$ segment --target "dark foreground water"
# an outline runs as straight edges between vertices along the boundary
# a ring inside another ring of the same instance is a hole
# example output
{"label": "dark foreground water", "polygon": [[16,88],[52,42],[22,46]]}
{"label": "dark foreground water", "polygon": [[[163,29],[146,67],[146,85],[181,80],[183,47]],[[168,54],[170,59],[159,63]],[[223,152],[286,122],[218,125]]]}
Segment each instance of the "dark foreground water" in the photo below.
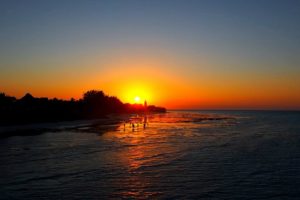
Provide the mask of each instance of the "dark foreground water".
{"label": "dark foreground water", "polygon": [[190,112],[186,111],[146,116],[148,123],[144,129],[143,123],[133,129],[128,125],[120,124],[103,133],[95,128],[88,132],[88,127],[72,131],[49,132],[40,135],[23,137],[17,136],[0,140],[0,199],[141,199],[280,199],[300,199],[300,112]]}

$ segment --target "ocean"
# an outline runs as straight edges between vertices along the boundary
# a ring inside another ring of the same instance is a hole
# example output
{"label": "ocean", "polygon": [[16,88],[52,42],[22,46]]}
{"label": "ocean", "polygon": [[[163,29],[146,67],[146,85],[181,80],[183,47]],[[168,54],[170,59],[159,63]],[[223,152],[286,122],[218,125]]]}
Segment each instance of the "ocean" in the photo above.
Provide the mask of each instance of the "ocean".
{"label": "ocean", "polygon": [[300,112],[268,111],[170,111],[163,114],[152,114],[131,118],[135,122],[140,121],[133,126],[129,122],[110,125],[107,129],[86,127],[57,131],[47,131],[43,134],[28,136],[16,136],[0,139],[0,199],[176,199],[300,199]]}

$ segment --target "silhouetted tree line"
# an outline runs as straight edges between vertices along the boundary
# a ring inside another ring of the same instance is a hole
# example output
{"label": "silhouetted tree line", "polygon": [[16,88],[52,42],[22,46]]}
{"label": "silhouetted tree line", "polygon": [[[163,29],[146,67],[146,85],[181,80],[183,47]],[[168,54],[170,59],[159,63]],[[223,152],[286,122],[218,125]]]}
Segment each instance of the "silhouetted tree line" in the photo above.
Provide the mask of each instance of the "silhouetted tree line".
{"label": "silhouetted tree line", "polygon": [[51,99],[45,98],[36,98],[28,93],[20,99],[7,95],[4,93],[0,93],[0,125],[7,125],[20,124],[44,122],[54,122],[68,120],[90,119],[101,118],[108,114],[119,113],[130,113],[153,112],[166,112],[165,108],[153,106],[145,106],[141,104],[123,104],[117,97],[105,95],[102,91],[92,90],[85,93],[84,94],[82,99],[77,100],[73,99],[67,100],[63,100],[55,98]]}

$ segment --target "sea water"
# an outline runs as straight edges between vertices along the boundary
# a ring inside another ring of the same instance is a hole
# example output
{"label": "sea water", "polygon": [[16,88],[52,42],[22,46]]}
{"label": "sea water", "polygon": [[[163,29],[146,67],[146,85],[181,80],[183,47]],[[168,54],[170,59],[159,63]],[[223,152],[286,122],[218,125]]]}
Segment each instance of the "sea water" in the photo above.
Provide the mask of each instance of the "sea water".
{"label": "sea water", "polygon": [[134,125],[127,122],[111,125],[110,129],[85,128],[46,133],[30,136],[17,136],[0,139],[0,199],[300,199],[300,112],[250,111],[171,111],[164,114],[154,114],[141,116],[141,122],[132,121]]}

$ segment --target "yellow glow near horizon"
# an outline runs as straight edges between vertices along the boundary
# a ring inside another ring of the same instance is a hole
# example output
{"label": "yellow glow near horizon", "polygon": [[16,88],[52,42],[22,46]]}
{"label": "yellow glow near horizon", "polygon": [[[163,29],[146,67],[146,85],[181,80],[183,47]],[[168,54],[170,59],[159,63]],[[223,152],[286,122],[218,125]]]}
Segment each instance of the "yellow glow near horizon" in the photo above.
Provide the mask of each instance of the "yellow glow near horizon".
{"label": "yellow glow near horizon", "polygon": [[141,100],[139,96],[136,96],[134,99],[134,100],[136,103],[140,103],[140,99]]}
{"label": "yellow glow near horizon", "polygon": [[[62,71],[52,72],[51,76],[45,74],[41,76],[35,72],[28,73],[28,76],[21,76],[25,73],[18,72],[15,76],[14,83],[10,79],[10,74],[6,73],[7,81],[0,79],[1,92],[20,98],[29,91],[34,97],[42,97],[70,99],[72,96],[76,99],[82,98],[82,94],[90,89],[102,90],[108,95],[117,97],[124,103],[142,103],[147,100],[148,105],[154,105],[161,106],[171,109],[263,109],[300,109],[300,94],[297,87],[299,84],[298,73],[294,73],[286,77],[266,72],[255,73],[250,70],[233,72],[229,71],[212,71],[223,63],[190,63],[178,60],[174,63],[166,59],[162,59],[154,57],[137,54],[123,56],[115,55],[110,59],[104,61],[85,64],[90,67],[80,72],[80,76],[75,73],[70,75],[69,68]],[[202,71],[198,74],[181,66],[191,66],[198,66]],[[105,71],[94,66],[106,66]],[[53,81],[52,76],[59,77],[57,81]],[[135,98],[139,96],[139,101]]]}
{"label": "yellow glow near horizon", "polygon": [[146,101],[150,100],[151,102],[152,97],[152,93],[149,88],[148,88],[144,85],[135,86],[135,87],[130,85],[132,84],[127,84],[129,85],[125,85],[124,88],[122,88],[123,91],[121,95],[120,96],[121,100],[125,101],[123,102],[134,103],[140,103],[146,100]]}

